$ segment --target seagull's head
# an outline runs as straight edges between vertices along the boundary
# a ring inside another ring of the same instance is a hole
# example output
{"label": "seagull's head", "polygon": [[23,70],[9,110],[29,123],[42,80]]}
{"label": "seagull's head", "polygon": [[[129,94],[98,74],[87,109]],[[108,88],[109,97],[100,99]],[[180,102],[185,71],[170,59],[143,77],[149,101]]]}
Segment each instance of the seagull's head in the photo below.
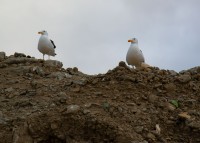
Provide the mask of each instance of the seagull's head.
{"label": "seagull's head", "polygon": [[131,38],[133,39],[129,39],[128,42],[134,43],[138,43],[138,40],[135,38]]}
{"label": "seagull's head", "polygon": [[37,33],[43,35],[48,35],[47,31],[43,30]]}

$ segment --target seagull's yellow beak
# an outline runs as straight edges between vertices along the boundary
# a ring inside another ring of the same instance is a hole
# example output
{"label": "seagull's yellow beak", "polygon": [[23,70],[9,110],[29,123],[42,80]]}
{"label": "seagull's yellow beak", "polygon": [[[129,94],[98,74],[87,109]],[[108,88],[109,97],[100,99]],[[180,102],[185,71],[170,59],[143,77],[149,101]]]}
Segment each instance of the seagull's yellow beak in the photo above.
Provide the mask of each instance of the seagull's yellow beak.
{"label": "seagull's yellow beak", "polygon": [[38,34],[42,34],[42,32],[38,32]]}
{"label": "seagull's yellow beak", "polygon": [[133,42],[133,40],[128,40],[128,42]]}

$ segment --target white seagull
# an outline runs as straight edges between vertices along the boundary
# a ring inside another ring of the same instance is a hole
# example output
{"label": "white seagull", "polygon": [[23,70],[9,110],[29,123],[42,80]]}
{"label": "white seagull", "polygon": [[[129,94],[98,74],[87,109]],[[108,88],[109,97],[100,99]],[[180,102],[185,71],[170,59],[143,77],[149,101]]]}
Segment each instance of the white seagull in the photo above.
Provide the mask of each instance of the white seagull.
{"label": "white seagull", "polygon": [[145,61],[142,51],[139,49],[138,44],[138,40],[135,38],[133,38],[127,41],[132,43],[131,44],[127,53],[126,60],[129,66],[130,65],[135,66],[137,69],[137,67],[141,67],[142,65]]}
{"label": "white seagull", "polygon": [[45,54],[49,56],[50,59],[50,56],[54,56],[56,55],[55,50],[56,47],[54,43],[51,39],[48,38],[48,34],[47,31],[44,30],[37,33],[42,35],[41,36],[38,43],[38,49],[43,55],[43,59],[44,61],[44,56]]}

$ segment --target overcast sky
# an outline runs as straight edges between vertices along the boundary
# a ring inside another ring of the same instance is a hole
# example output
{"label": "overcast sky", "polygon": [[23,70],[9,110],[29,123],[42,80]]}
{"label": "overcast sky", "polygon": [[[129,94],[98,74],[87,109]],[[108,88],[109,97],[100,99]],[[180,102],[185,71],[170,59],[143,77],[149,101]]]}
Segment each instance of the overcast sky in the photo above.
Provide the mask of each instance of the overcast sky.
{"label": "overcast sky", "polygon": [[56,50],[57,56],[50,59],[62,61],[65,68],[70,67],[78,67],[80,71],[89,74],[93,74],[104,73],[118,65],[119,61],[125,61],[127,51],[130,45],[127,40],[133,37],[138,39],[140,48],[143,52],[146,62],[151,65],[156,66],[162,69],[169,69],[178,71],[196,66],[199,66],[200,56],[200,0],[53,0],[0,0],[0,51],[4,51],[8,55],[14,54],[14,52],[21,52],[34,57],[42,59],[42,54],[38,51],[37,46],[40,35],[36,33],[41,30],[47,30],[49,36],[54,42],[57,47]]}

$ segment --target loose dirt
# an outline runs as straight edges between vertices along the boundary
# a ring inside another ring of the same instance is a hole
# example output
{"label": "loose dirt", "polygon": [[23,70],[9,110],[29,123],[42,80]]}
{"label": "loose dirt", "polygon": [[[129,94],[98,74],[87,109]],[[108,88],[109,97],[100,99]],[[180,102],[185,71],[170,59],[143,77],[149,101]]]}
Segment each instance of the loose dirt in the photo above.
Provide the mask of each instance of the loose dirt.
{"label": "loose dirt", "polygon": [[76,68],[62,68],[62,63],[57,61],[45,61],[36,59],[16,52],[13,56],[0,56],[0,142],[3,143],[158,143],[195,143],[200,142],[200,66],[178,73],[172,70],[162,70],[156,67],[152,67],[137,69],[133,69],[129,67],[123,62],[119,62],[118,66],[104,74],[92,75],[88,75],[81,72]]}

